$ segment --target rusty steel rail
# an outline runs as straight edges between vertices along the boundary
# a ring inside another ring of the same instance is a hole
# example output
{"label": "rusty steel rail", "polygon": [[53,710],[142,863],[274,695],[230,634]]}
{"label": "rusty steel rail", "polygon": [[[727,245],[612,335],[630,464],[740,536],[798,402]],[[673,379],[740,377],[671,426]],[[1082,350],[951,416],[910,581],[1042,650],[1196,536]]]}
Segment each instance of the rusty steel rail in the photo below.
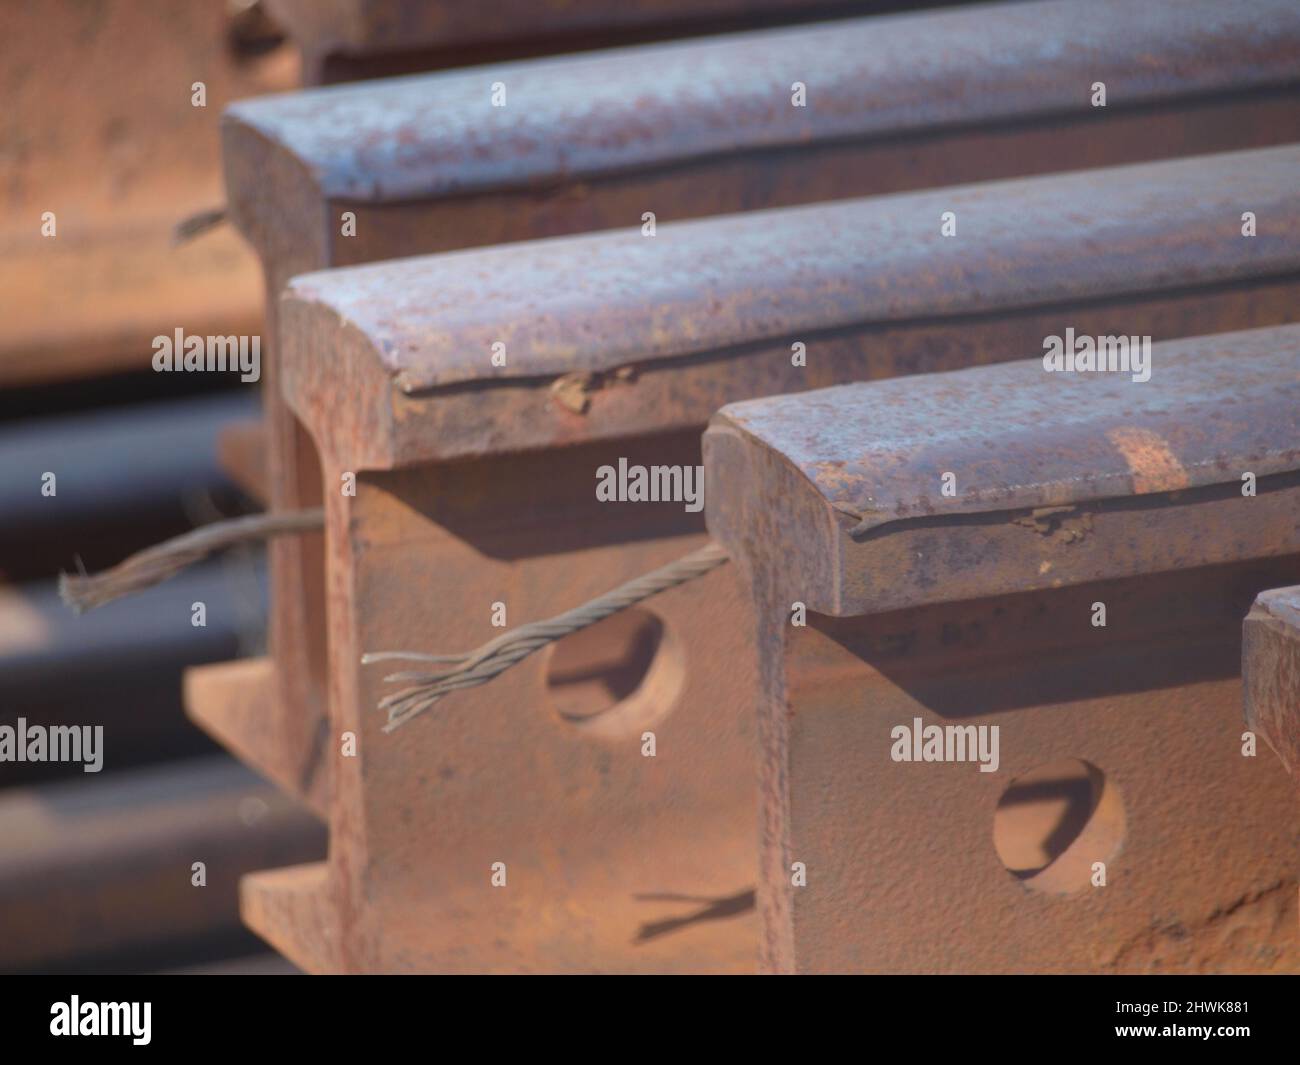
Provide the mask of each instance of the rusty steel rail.
{"label": "rusty steel rail", "polygon": [[[1208,332],[1291,317],[1300,257],[1300,200],[1293,186],[1297,149],[1271,150],[864,200],[683,225],[650,241],[632,233],[601,234],[317,273],[294,280],[280,306],[284,396],[317,446],[330,535],[328,604],[331,662],[311,683],[338,693],[328,719],[287,707],[267,721],[240,701],[275,701],[255,685],[228,699],[215,684],[190,709],[200,720],[260,721],[257,731],[211,725],[242,756],[299,794],[320,795],[334,835],[332,863],[250,887],[249,911],[265,936],[307,969],[358,971],[454,965],[464,968],[746,969],[756,941],[751,917],[707,922],[643,943],[639,929],[678,915],[645,910],[641,896],[735,899],[751,888],[756,827],[750,721],[758,684],[750,611],[734,576],[719,570],[532,660],[384,737],[382,669],[359,667],[362,652],[398,647],[459,650],[490,639],[492,603],[505,602],[512,626],[577,605],[702,543],[699,517],[677,506],[598,502],[592,484],[601,464],[699,464],[699,428],[718,405],[744,396],[1023,357],[1067,326],[1091,334]],[[519,877],[508,915],[497,912],[482,872],[505,853]],[[945,202],[970,224],[970,248],[941,245],[936,218]],[[554,878],[561,849],[600,893],[575,897]],[[1246,197],[1270,220],[1270,242],[1242,236],[1238,200]],[[636,744],[647,727],[676,752],[648,775]],[[582,411],[555,394],[577,368],[590,388]],[[665,881],[664,847],[701,874]],[[617,678],[650,646],[639,689]],[[508,337],[507,373],[491,364],[492,337]],[[393,894],[363,907],[355,901],[376,882]],[[413,850],[411,821],[440,826]],[[340,747],[349,732],[364,751],[364,769]],[[1081,239],[1105,245],[1104,260],[1078,256]],[[792,367],[791,345],[807,338],[807,367]],[[984,298],[978,307],[962,294],[973,278]],[[356,496],[338,491],[345,473],[356,473]],[[310,929],[330,928],[325,952]],[[557,935],[571,947],[549,954]]]}
{"label": "rusty steel rail", "polygon": [[[60,600],[53,581],[29,583],[0,592],[0,689],[5,695],[0,725],[13,726],[21,715],[30,725],[102,725],[105,737],[105,765],[108,770],[212,751],[186,720],[179,700],[182,677],[191,666],[255,652],[264,639],[265,569],[259,557],[200,565],[171,582],[81,617],[74,616]],[[79,764],[4,762],[0,767],[0,784],[19,784],[66,774],[83,775]],[[205,625],[192,625],[194,603],[205,604]]]}
{"label": "rusty steel rail", "polygon": [[[552,191],[615,174],[655,174],[693,162],[747,155],[744,174],[696,174],[701,191],[724,179],[713,200],[694,203],[678,192],[666,217],[760,206],[760,178],[802,169],[803,188],[774,195],[808,201],[825,195],[884,191],[889,176],[863,172],[821,176],[805,165],[819,147],[845,142],[835,160],[859,160],[865,144],[907,137],[933,138],[952,150],[962,129],[998,141],[996,126],[1026,124],[1016,135],[1027,152],[1019,159],[988,160],[974,150],[935,174],[919,166],[906,185],[1018,173],[1205,150],[1195,138],[1169,145],[1106,144],[1112,115],[1152,108],[1193,109],[1208,99],[1276,92],[1292,103],[1281,111],[1294,124],[1300,16],[1286,0],[1247,0],[1229,12],[1209,0],[1129,4],[1119,1],[1038,0],[837,22],[472,69],[239,102],[226,112],[227,176],[237,217],[275,233],[278,203],[254,200],[255,174],[240,174],[241,152],[260,151],[272,181],[309,179],[315,197],[331,204],[398,204],[499,191]],[[1045,159],[1029,133],[1036,123],[1076,134],[1082,118],[1099,127],[1087,146],[1100,160],[1076,150]],[[1286,141],[1295,124],[1265,133],[1257,117],[1246,129],[1216,131],[1222,147]],[[441,247],[484,242],[473,218],[437,236]],[[319,219],[341,256],[349,254],[332,221]],[[1095,81],[1107,85],[1105,109],[1090,103]],[[808,86],[807,106],[792,105],[792,83]],[[586,204],[585,228],[599,224],[599,202]],[[614,216],[606,224],[638,225],[638,211]],[[506,87],[505,105],[493,106],[492,85]],[[1254,97],[1240,115],[1258,114],[1264,101]],[[1157,115],[1148,114],[1148,135],[1163,127]],[[427,242],[435,228],[426,228],[406,239]]]}
{"label": "rusty steel rail", "polygon": [[[0,512],[5,515],[0,534],[0,565],[8,582],[44,579],[74,568],[77,556],[88,569],[99,568],[157,540],[189,528],[194,522],[186,506],[235,507],[239,495],[213,454],[226,423],[257,413],[257,400],[253,392],[237,392],[68,414],[0,424]],[[56,474],[54,496],[39,491],[45,472]],[[94,528],[95,536],[89,540],[85,530]]]}
{"label": "rusty steel rail", "polygon": [[[685,218],[913,188],[1272,144],[1298,139],[1300,106],[1294,57],[1300,37],[1300,15],[1284,0],[1251,0],[1227,12],[1210,0],[1130,4],[1125,0],[1051,0],[850,21],[453,72],[240,103],[226,112],[223,149],[231,219],[262,257],[269,296],[269,335],[278,335],[278,297],[289,277],[312,269],[614,227],[636,232],[648,210],[665,226]],[[283,713],[320,721],[326,694],[312,682],[325,674],[323,554],[319,537],[272,546],[272,634]],[[319,459],[311,442],[283,405],[273,352],[265,367],[271,506],[285,510],[319,503]],[[311,732],[286,723],[285,750],[265,750],[264,761],[293,765],[275,779],[297,780]],[[491,106],[491,85],[501,79],[507,86],[507,106]],[[1092,107],[1091,85],[1105,80],[1108,105]],[[791,106],[795,80],[806,83],[808,107]],[[355,217],[355,236],[342,236],[345,211]]]}
{"label": "rusty steel rail", "polygon": [[410,0],[346,0],[326,5],[310,0],[267,0],[268,11],[311,55],[384,53],[440,46],[470,46],[490,41],[515,39],[524,34],[553,39],[561,34],[669,22],[680,26],[691,21],[731,15],[756,15],[764,11],[799,11],[800,0],[597,0],[583,4],[515,0],[488,5],[438,2],[413,4]]}
{"label": "rusty steel rail", "polygon": [[1300,586],[1267,590],[1258,596],[1244,622],[1242,663],[1246,725],[1266,741],[1292,776],[1300,782]]}
{"label": "rusty steel rail", "polygon": [[[761,669],[762,865],[759,899],[765,968],[778,971],[1293,971],[1300,960],[1295,925],[1296,838],[1277,811],[1291,796],[1280,765],[1242,755],[1239,621],[1255,592],[1300,574],[1299,326],[1155,344],[1149,382],[1114,373],[1049,374],[1040,359],[737,403],[716,414],[705,436],[709,529],[744,571],[758,621]],[[912,760],[924,729],[967,729],[972,745],[962,762]],[[974,750],[998,727],[1001,755],[976,768]],[[943,913],[965,914],[958,937]]]}
{"label": "rusty steel rail", "polygon": [[[288,345],[282,388],[313,433],[339,442],[301,440],[294,446],[314,470],[319,450],[339,450],[344,469],[380,468],[700,427],[719,405],[738,398],[1016,357],[1040,347],[1043,335],[1070,325],[1099,334],[1138,331],[1164,337],[1290,320],[1300,259],[1300,204],[1293,183],[1300,149],[1275,149],[861,200],[682,224],[652,240],[635,234],[590,235],[308,275],[295,281],[281,310]],[[282,659],[280,741],[242,744],[237,750],[290,788],[310,780],[309,799],[323,810],[327,785],[307,758],[324,715],[322,700],[289,699],[283,690],[325,692],[322,558],[277,610],[311,633]],[[964,227],[961,243],[940,235],[939,218],[951,209]],[[1256,237],[1241,236],[1243,203],[1268,222]],[[810,354],[805,367],[792,366],[791,347],[802,342]],[[506,366],[493,366],[493,344],[505,344]],[[295,494],[321,499],[316,477]],[[1083,240],[1107,251],[1080,258]],[[556,385],[582,397],[577,406]]]}
{"label": "rusty steel rail", "polygon": [[[381,433],[367,445],[374,461],[394,464],[496,450],[507,432],[518,446],[553,446],[581,436],[699,425],[716,409],[717,391],[689,390],[641,410],[644,394],[666,370],[721,378],[741,367],[754,394],[787,390],[810,375],[834,372],[813,356],[802,373],[778,339],[807,337],[810,352],[825,352],[868,327],[897,331],[964,321],[976,330],[989,319],[1130,300],[1180,302],[1192,290],[1290,283],[1300,271],[1300,198],[1292,181],[1300,165],[1300,147],[1285,147],[965,186],[682,223],[652,240],[624,232],[594,234],[302,275],[287,290],[298,304],[322,297],[371,342],[365,381],[385,402],[362,416]],[[512,392],[489,386],[572,376],[587,394],[578,418],[561,417],[574,403],[550,403],[521,426],[497,424],[493,408]],[[457,386],[472,386],[462,404],[485,412],[456,422],[403,416],[420,402],[455,407]],[[876,376],[933,368],[941,361],[899,363],[885,350],[870,367]],[[288,393],[309,387],[312,363],[304,357],[283,370]],[[1255,237],[1244,237],[1242,214],[1248,209],[1268,223]],[[944,212],[957,218],[961,239],[941,233]],[[1287,313],[1276,302],[1265,313]],[[1097,252],[1079,255],[1086,242]]]}
{"label": "rusty steel rail", "polygon": [[[679,0],[586,0],[582,3],[528,0],[474,4],[413,0],[339,0],[325,5],[316,0],[265,0],[275,23],[285,28],[302,50],[305,83],[318,84],[429,70],[684,35],[742,29],[751,26],[909,7],[905,0]],[[920,6],[938,6],[935,0]]]}

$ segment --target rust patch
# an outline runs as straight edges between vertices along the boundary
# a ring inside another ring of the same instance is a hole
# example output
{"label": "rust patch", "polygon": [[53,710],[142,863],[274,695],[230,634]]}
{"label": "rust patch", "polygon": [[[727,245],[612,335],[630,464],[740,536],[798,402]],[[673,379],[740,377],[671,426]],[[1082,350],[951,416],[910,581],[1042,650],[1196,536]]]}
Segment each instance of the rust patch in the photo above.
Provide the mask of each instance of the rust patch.
{"label": "rust patch", "polygon": [[623,366],[606,373],[591,371],[577,371],[560,376],[552,384],[550,389],[552,396],[561,406],[576,413],[586,413],[590,405],[590,397],[593,392],[612,385],[634,383],[637,374],[634,366]]}
{"label": "rust patch", "polygon": [[1134,427],[1119,427],[1107,431],[1106,436],[1123,457],[1132,475],[1134,494],[1161,493],[1188,488],[1189,479],[1186,471],[1163,438],[1150,430]]}
{"label": "rust patch", "polygon": [[1159,922],[1120,947],[1105,966],[1110,971],[1133,973],[1295,972],[1300,957],[1294,937],[1289,931],[1296,921],[1296,882],[1289,879],[1269,886],[1220,907],[1199,923]]}
{"label": "rust patch", "polygon": [[552,384],[550,389],[553,399],[563,407],[576,413],[586,413],[590,404],[590,392],[596,388],[596,374],[589,372],[574,372],[559,377]]}
{"label": "rust patch", "polygon": [[[1079,512],[1075,506],[1050,506],[1036,508],[1028,515],[1013,519],[1011,523],[1031,529],[1044,536],[1050,536],[1064,543],[1072,543],[1083,539],[1093,528],[1092,514],[1088,512]],[[1049,562],[1040,567],[1040,573],[1046,573],[1051,567]]]}

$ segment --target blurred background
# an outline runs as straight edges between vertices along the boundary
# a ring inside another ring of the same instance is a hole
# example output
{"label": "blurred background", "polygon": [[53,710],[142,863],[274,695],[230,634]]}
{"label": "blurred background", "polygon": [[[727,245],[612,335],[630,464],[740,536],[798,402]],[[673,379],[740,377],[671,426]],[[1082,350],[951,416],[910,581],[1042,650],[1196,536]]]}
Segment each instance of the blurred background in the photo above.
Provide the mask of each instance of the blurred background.
{"label": "blurred background", "polygon": [[[258,8],[217,3],[56,2],[6,3],[0,11],[0,91],[7,104],[0,141],[4,210],[0,220],[0,503],[6,516],[0,531],[0,724],[104,726],[104,769],[91,775],[80,764],[0,763],[0,968],[10,971],[140,971],[214,965],[288,967],[239,926],[235,889],[238,875],[263,863],[322,855],[324,829],[207,740],[181,712],[181,671],[191,664],[256,653],[264,643],[265,580],[257,553],[235,553],[195,568],[177,580],[78,618],[58,600],[55,579],[60,570],[100,569],[143,547],[206,522],[251,508],[259,461],[256,389],[214,374],[154,374],[151,339],[182,324],[191,333],[260,334],[263,296],[258,261],[228,227],[177,246],[171,232],[182,218],[223,202],[217,124],[227,100],[292,88],[302,80],[300,56]],[[207,865],[207,887],[192,888],[188,871],[195,860]],[[206,626],[190,625],[191,604],[207,604]],[[191,85],[204,81],[207,107],[193,107]],[[42,214],[55,214],[56,240],[41,235]],[[54,497],[38,490],[46,471],[56,473]]]}

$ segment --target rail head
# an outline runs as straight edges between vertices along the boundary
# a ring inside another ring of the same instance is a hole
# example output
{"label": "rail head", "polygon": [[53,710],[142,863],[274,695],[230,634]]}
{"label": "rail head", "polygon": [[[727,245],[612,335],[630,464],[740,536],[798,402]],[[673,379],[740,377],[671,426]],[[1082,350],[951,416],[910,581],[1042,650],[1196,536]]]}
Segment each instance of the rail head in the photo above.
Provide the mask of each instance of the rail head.
{"label": "rail head", "polygon": [[[354,393],[327,389],[321,375],[327,347],[344,347],[355,356],[347,375],[365,381],[393,459],[414,462],[701,426],[719,406],[738,399],[894,373],[861,337],[880,327],[987,320],[987,316],[1300,277],[1300,199],[1294,191],[1300,148],[1284,147],[758,212],[680,223],[647,238],[634,229],[511,244],[309,273],[291,281],[281,307],[286,395],[301,409],[309,405],[294,393],[317,384],[323,402],[355,403]],[[1243,203],[1263,219],[1257,236],[1242,237]],[[939,222],[946,210],[960,218],[960,238],[943,236]],[[552,388],[573,386],[577,404],[551,403]],[[803,343],[809,370],[793,370],[792,349]],[[313,333],[307,347],[291,335],[296,328]],[[319,420],[328,432],[338,419],[329,413]],[[586,391],[601,393],[588,413]]]}
{"label": "rail head", "polygon": [[[1148,0],[1037,0],[903,15],[887,15],[449,71],[240,101],[222,118],[227,185],[233,222],[256,242],[268,241],[278,220],[279,200],[266,196],[282,175],[302,175],[316,205],[340,201],[374,204],[453,198],[492,191],[537,189],[713,159],[852,141],[886,141],[933,131],[1094,115],[1090,87],[1102,80],[1112,110],[1289,87],[1299,79],[1294,59],[1300,44],[1300,10],[1289,0]],[[805,84],[806,106],[792,106],[792,86]]]}
{"label": "rail head", "polygon": [[1148,381],[1123,372],[1048,372],[1046,357],[946,373],[893,379],[733,404],[718,412],[704,436],[709,531],[762,580],[824,613],[858,616],[905,605],[1048,587],[1300,550],[1296,510],[1300,462],[1300,325],[1159,343],[1150,348]]}

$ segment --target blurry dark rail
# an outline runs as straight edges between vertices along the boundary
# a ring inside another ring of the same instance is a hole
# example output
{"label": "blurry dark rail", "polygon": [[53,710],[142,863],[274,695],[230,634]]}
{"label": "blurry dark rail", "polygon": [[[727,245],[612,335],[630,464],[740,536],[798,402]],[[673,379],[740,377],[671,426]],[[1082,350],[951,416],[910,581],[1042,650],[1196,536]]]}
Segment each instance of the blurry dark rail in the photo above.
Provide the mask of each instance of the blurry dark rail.
{"label": "blurry dark rail", "polygon": [[[225,425],[257,414],[257,394],[250,390],[0,424],[0,576],[9,583],[53,576],[63,570],[74,570],[77,555],[89,571],[111,564],[133,551],[194,526],[203,507],[234,511],[240,495],[218,463],[218,439]],[[41,490],[45,473],[54,473],[55,495],[47,496]]]}
{"label": "blurry dark rail", "polygon": [[[0,689],[4,694],[0,725],[14,725],[20,715],[31,725],[104,725],[105,759],[100,779],[135,764],[212,750],[211,744],[186,720],[180,706],[181,678],[187,665],[226,659],[260,650],[264,630],[265,578],[260,555],[225,557],[198,566],[168,583],[78,617],[59,600],[53,581],[27,585],[0,593]],[[0,762],[0,786],[54,776],[83,775],[80,765]],[[206,604],[206,626],[192,625],[194,602]]]}
{"label": "blurry dark rail", "polygon": [[[137,951],[182,958],[186,942],[201,943],[239,931],[236,884],[240,875],[271,862],[308,861],[324,853],[324,829],[312,817],[246,769],[224,756],[212,756],[90,781],[0,791],[0,955],[1,969],[51,968],[77,959],[81,968],[93,966],[95,957]],[[192,886],[192,862],[205,862],[207,887]]]}

